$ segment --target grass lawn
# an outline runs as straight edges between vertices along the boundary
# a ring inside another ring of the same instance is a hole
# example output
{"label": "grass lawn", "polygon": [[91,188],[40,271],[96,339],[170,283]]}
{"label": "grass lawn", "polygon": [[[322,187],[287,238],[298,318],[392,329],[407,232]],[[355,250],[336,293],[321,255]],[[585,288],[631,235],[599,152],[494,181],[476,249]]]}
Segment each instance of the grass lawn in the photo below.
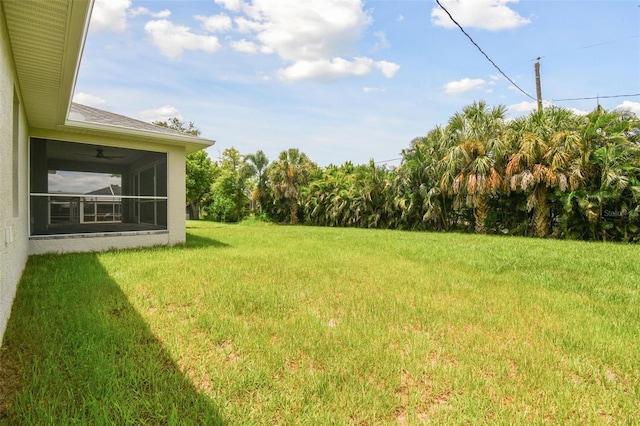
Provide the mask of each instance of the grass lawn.
{"label": "grass lawn", "polygon": [[640,417],[640,247],[633,245],[576,242],[453,234],[189,222],[186,246],[91,254],[47,255],[30,258],[19,289],[0,356],[0,423],[19,424],[346,424],[634,424]]}

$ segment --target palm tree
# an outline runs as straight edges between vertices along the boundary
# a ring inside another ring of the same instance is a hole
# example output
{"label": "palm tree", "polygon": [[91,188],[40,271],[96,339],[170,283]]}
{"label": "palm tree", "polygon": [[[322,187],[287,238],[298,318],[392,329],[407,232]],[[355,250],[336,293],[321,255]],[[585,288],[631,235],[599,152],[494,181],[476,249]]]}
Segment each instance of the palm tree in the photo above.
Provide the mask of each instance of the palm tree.
{"label": "palm tree", "polygon": [[389,190],[392,185],[390,177],[390,173],[385,167],[376,165],[374,161],[370,160],[369,164],[356,167],[353,185],[351,192],[353,223],[360,227],[375,228],[386,228],[390,227],[394,209],[393,194]]}
{"label": "palm tree", "polygon": [[323,170],[318,169],[311,177],[308,184],[300,189],[300,200],[305,209],[305,221],[311,225],[324,226],[339,226],[343,225],[344,213],[345,207],[349,200],[347,188],[350,186],[349,179],[350,174],[346,171],[346,167],[352,167],[349,162],[344,164],[346,165],[338,167],[334,165],[329,165]]}
{"label": "palm tree", "polygon": [[[640,146],[638,142],[640,135],[640,121],[636,115],[621,111],[607,111],[600,106],[585,117],[581,130],[584,143],[587,148],[583,157],[583,164],[590,169],[589,191],[584,193],[579,203],[590,225],[591,231],[594,236],[598,227],[603,240],[607,239],[607,229],[614,231],[614,226],[611,212],[628,214],[635,209],[639,214],[638,201],[640,197]],[[623,233],[628,234],[628,227],[624,226]],[[621,236],[626,239],[628,235]]]}
{"label": "palm tree", "polygon": [[585,182],[585,172],[583,158],[584,146],[577,130],[578,126],[577,117],[570,110],[552,107],[541,111],[534,111],[528,117],[517,119],[510,123],[508,137],[516,148],[514,153],[510,156],[505,173],[512,191],[524,191],[527,195],[527,211],[532,212],[532,229],[535,236],[546,237],[550,230],[550,217],[549,202],[550,192],[556,191],[565,192],[569,190],[574,191]]}
{"label": "palm tree", "polygon": [[251,194],[251,199],[253,202],[257,202],[260,215],[263,213],[263,208],[266,202],[267,190],[267,182],[266,169],[269,163],[268,158],[262,150],[258,150],[255,154],[250,154],[245,157],[245,161],[249,162],[253,165],[257,179],[256,185]]}
{"label": "palm tree", "polygon": [[349,160],[339,167],[328,167],[325,172],[326,192],[324,199],[327,222],[333,226],[348,226],[354,224],[354,207],[356,203],[353,192],[356,185],[356,181],[354,173],[356,168]]}
{"label": "palm tree", "polygon": [[464,206],[474,208],[475,231],[479,233],[487,233],[486,224],[489,206],[489,195],[497,194],[503,183],[501,170],[506,150],[505,139],[503,138],[504,120],[506,109],[503,105],[489,109],[483,100],[464,107],[461,113],[456,113],[449,121],[445,131],[450,148],[447,155],[443,158],[444,170],[440,183],[443,192],[454,196],[454,208],[460,209]]}
{"label": "palm tree", "polygon": [[402,161],[400,165],[395,171],[394,176],[393,189],[395,193],[394,204],[399,214],[396,219],[396,226],[400,228],[421,230],[428,229],[444,230],[449,229],[448,213],[450,209],[450,199],[440,190],[439,185],[441,173],[442,159],[445,155],[442,145],[444,132],[442,128],[438,126],[425,136],[414,138],[408,148],[402,151]]}
{"label": "palm tree", "polygon": [[300,153],[298,149],[291,148],[280,153],[278,160],[272,163],[267,169],[267,174],[276,200],[284,199],[289,203],[290,213],[290,221],[292,224],[297,223],[299,203],[298,198],[300,187],[306,184],[312,171],[317,167],[304,153]]}

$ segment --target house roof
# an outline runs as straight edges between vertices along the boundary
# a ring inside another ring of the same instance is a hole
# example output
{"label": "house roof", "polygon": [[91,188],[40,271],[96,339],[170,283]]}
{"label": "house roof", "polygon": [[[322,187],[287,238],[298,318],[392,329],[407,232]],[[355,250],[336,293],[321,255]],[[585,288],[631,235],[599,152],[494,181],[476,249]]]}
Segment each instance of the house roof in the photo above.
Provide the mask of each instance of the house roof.
{"label": "house roof", "polygon": [[101,125],[125,128],[169,135],[176,137],[182,137],[186,136],[190,138],[196,138],[196,137],[176,130],[135,119],[73,102],[71,105],[71,110],[69,116],[69,121],[92,123]]}
{"label": "house roof", "polygon": [[94,191],[89,192],[85,195],[109,195],[107,196],[114,195],[118,196],[122,195],[122,191],[120,186],[118,185],[112,184],[108,186]]}
{"label": "house roof", "polygon": [[65,130],[91,134],[107,134],[118,137],[152,139],[158,142],[169,144],[178,144],[185,145],[188,153],[210,146],[214,141],[198,137],[165,127],[161,126],[80,104],[72,102],[68,120],[64,125]]}
{"label": "house roof", "polygon": [[214,141],[164,129],[154,125],[97,109],[75,104],[71,102],[94,0],[0,0],[15,66],[22,101],[30,128],[35,129],[66,131],[121,138],[144,139],[159,143],[185,146],[187,153],[212,145]]}

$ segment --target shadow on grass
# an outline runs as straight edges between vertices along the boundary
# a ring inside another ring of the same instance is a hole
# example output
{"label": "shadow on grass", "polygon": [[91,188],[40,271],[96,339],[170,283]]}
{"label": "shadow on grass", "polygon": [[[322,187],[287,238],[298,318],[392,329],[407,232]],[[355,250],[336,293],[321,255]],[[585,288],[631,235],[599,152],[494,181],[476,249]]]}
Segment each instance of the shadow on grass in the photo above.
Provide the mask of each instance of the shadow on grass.
{"label": "shadow on grass", "polygon": [[39,255],[30,258],[20,283],[0,355],[0,423],[21,424],[224,424],[219,409],[211,399],[200,393],[181,371],[118,286],[109,276],[94,254]]}
{"label": "shadow on grass", "polygon": [[217,248],[230,247],[229,245],[220,241],[213,239],[196,235],[192,233],[187,232],[186,237],[186,242],[184,245],[185,248],[194,248],[215,247]]}

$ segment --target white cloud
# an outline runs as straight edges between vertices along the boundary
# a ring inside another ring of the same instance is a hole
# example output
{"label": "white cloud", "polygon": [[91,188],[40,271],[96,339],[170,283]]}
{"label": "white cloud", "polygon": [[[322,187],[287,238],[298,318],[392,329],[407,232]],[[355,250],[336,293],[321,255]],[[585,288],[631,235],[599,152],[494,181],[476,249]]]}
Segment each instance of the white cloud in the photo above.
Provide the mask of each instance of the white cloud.
{"label": "white cloud", "polygon": [[135,7],[137,8],[129,9],[129,15],[133,17],[135,17],[143,15],[149,15],[150,13],[149,9],[145,7]]}
{"label": "white cloud", "polygon": [[508,106],[507,108],[509,112],[515,115],[525,115],[529,113],[537,108],[537,102],[522,101],[522,102]]}
{"label": "white cloud", "polygon": [[183,116],[178,109],[170,105],[166,105],[153,109],[141,111],[140,115],[141,119],[145,121],[151,122],[160,121],[167,121],[172,118],[176,117],[181,120],[183,120]]}
{"label": "white cloud", "polygon": [[401,14],[397,16],[396,21],[396,22],[400,22],[404,20],[406,18]]}
{"label": "white cloud", "polygon": [[57,171],[48,175],[49,192],[57,192],[81,194],[86,193],[112,185],[121,185],[121,177],[110,174],[104,173],[76,172],[68,171]]}
{"label": "white cloud", "polygon": [[[288,64],[278,72],[279,78],[291,80],[311,79],[324,80],[347,76],[363,76],[376,69],[388,78],[393,78],[401,66],[392,62],[354,55],[355,45],[372,22],[371,18],[364,8],[364,0],[313,0],[289,1],[255,0],[248,2],[237,0],[214,0],[217,4],[234,13],[232,17],[224,13],[211,16],[195,16],[206,32],[215,33],[225,32],[234,30],[247,35],[240,40],[232,40],[229,45],[237,52],[275,54]],[[197,34],[189,27],[175,24],[165,19],[154,19],[144,26],[151,43],[158,48],[161,54],[177,60],[187,50],[200,50],[212,54],[222,48],[219,39],[212,35]],[[170,16],[169,10],[153,14],[144,6],[129,10],[130,15]],[[376,49],[388,47],[389,43],[383,30],[373,33],[377,39]],[[130,6],[130,0],[110,0],[114,3],[125,1],[127,6],[122,11],[124,18],[126,9]],[[96,0],[105,4],[108,0]]]}
{"label": "white cloud", "polygon": [[400,65],[391,62],[385,61],[379,61],[375,63],[376,68],[378,68],[386,78],[393,78],[396,73],[400,68]]}
{"label": "white cloud", "polygon": [[225,14],[217,14],[219,15],[207,16],[201,16],[199,15],[194,18],[202,22],[204,29],[210,32],[216,33],[217,32],[224,32],[228,31],[232,29],[232,21],[230,17]]}
{"label": "white cloud", "polygon": [[[518,3],[519,0],[441,0],[442,5],[446,8],[456,21],[464,28],[476,28],[494,31],[517,28],[530,23],[529,19],[524,18],[508,6],[508,3]],[[456,26],[442,8],[435,6],[431,13],[432,24],[446,28],[455,28]]]}
{"label": "white cloud", "polygon": [[214,53],[219,50],[221,46],[216,36],[210,36],[200,35],[192,33],[189,27],[173,25],[170,21],[164,20],[154,20],[148,22],[145,26],[145,30],[150,37],[151,43],[157,47],[164,56],[175,59],[180,58],[184,50],[201,50],[207,53]]}
{"label": "white cloud", "polygon": [[171,14],[171,11],[167,9],[165,9],[161,11],[156,13],[151,13],[151,16],[158,19],[164,19],[168,18]]}
{"label": "white cloud", "polygon": [[309,79],[326,80],[349,76],[362,76],[370,73],[375,64],[372,59],[361,57],[363,58],[356,58],[352,61],[346,60],[342,58],[335,58],[331,60],[323,59],[312,61],[303,60],[295,62],[293,65],[279,72],[280,78],[287,80],[305,80]]}
{"label": "white cloud", "polygon": [[386,33],[383,31],[377,31],[372,34],[379,40],[375,43],[374,48],[375,50],[382,49],[390,47],[390,43],[388,41],[386,37]]}
{"label": "white cloud", "polygon": [[636,114],[636,116],[640,117],[640,102],[626,101],[625,100],[622,104],[618,105],[615,109],[622,110],[627,110],[632,112]]}
{"label": "white cloud", "polygon": [[325,81],[343,77],[354,76],[363,76],[369,74],[374,69],[378,69],[388,78],[392,78],[400,66],[391,62],[381,61],[376,62],[370,58],[364,57],[357,57],[352,60],[349,60],[338,57],[331,59],[321,59],[313,61],[302,60],[295,63],[285,69],[280,70],[278,74],[281,79],[294,81],[299,80],[316,80]]}
{"label": "white cloud", "polygon": [[144,15],[148,15],[154,18],[163,19],[168,18],[171,14],[171,10],[165,9],[159,12],[151,12],[148,8],[144,7],[137,7],[129,10],[129,15],[133,17]]}
{"label": "white cloud", "polygon": [[372,87],[368,87],[366,86],[362,88],[362,89],[364,93],[384,92],[386,92],[386,89],[382,88]]}
{"label": "white cloud", "polygon": [[239,17],[234,19],[238,31],[242,33],[256,33],[260,31],[264,28],[264,24],[243,17]]}
{"label": "white cloud", "polygon": [[244,5],[242,1],[240,0],[214,0],[216,4],[220,5],[225,8],[232,11],[239,11]]}
{"label": "white cloud", "polygon": [[[508,105],[507,109],[509,113],[517,116],[526,115],[532,112],[538,108],[537,101],[523,101],[516,104]],[[547,108],[552,106],[552,103],[547,101],[543,101],[543,107]],[[578,113],[578,110],[574,110],[574,112]]]}
{"label": "white cloud", "polygon": [[[356,42],[361,39],[364,31],[373,21],[364,8],[363,0],[314,0],[294,1],[253,0],[250,4],[231,0],[216,0],[217,3],[236,11],[242,10],[243,16],[235,17],[235,24],[238,31],[249,36],[231,44],[235,50],[246,52],[274,53],[290,65],[278,71],[280,79],[293,80],[313,79],[325,80],[348,76],[362,76],[368,74],[374,69],[380,70],[385,77],[392,78],[399,69],[399,65],[386,61],[377,61],[364,57],[352,56]],[[374,34],[377,39],[376,48],[383,48],[389,45],[384,32],[380,31]]]}
{"label": "white cloud", "polygon": [[349,53],[354,43],[360,39],[362,32],[371,22],[371,18],[364,12],[362,0],[311,0],[290,2],[267,0],[254,0],[251,6],[246,7],[247,15],[252,21],[263,24],[256,38],[284,59],[292,61],[307,60],[311,61],[326,58],[334,58]]}
{"label": "white cloud", "polygon": [[84,105],[95,107],[106,104],[106,100],[98,96],[82,92],[74,94],[73,98],[73,102],[75,102]]}
{"label": "white cloud", "polygon": [[121,33],[126,30],[127,20],[127,11],[131,5],[131,0],[96,0],[93,7],[90,27],[91,31],[110,31],[116,33]]}
{"label": "white cloud", "polygon": [[243,39],[242,40],[231,42],[231,47],[235,50],[239,52],[248,53],[254,53],[258,52],[259,48],[254,42]]}
{"label": "white cloud", "polygon": [[444,87],[447,94],[458,94],[483,89],[486,81],[482,79],[476,79],[464,78],[460,80],[447,83]]}
{"label": "white cloud", "polygon": [[[575,114],[581,116],[587,115],[590,111],[586,110],[582,110],[575,108],[567,108]],[[545,102],[543,100],[543,106],[545,106]]]}

